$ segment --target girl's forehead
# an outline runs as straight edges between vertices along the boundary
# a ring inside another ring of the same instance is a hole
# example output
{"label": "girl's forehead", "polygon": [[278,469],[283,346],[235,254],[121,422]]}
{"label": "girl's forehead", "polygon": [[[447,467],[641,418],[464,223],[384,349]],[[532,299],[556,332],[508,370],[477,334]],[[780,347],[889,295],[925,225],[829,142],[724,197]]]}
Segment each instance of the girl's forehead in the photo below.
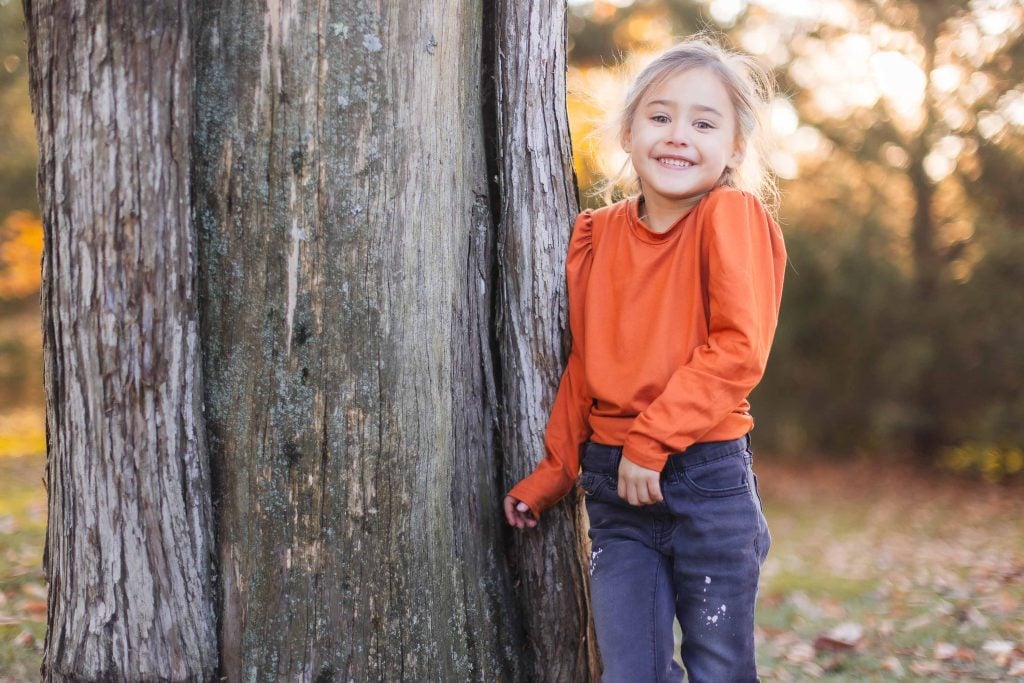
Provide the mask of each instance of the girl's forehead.
{"label": "girl's forehead", "polygon": [[711,69],[704,67],[694,67],[688,69],[671,71],[652,82],[641,98],[642,105],[657,101],[683,105],[696,104],[715,105],[732,108],[732,100],[728,88],[720,76]]}

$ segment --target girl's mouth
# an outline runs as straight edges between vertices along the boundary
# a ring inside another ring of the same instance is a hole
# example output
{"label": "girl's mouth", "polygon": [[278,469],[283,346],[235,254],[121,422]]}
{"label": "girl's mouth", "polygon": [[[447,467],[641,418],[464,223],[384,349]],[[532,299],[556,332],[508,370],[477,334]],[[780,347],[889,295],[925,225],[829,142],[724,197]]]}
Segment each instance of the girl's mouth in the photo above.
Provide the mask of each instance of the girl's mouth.
{"label": "girl's mouth", "polygon": [[660,164],[674,168],[687,168],[692,166],[692,163],[683,159],[668,157],[662,157],[657,160]]}

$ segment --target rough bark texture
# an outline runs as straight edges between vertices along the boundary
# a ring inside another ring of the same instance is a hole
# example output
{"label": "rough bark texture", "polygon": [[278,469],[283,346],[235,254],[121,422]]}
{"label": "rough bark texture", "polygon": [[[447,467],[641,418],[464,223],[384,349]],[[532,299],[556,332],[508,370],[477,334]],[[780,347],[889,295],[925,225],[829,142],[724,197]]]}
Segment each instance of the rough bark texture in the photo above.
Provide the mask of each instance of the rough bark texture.
{"label": "rough bark texture", "polygon": [[[557,3],[409,2],[294,0],[129,3],[25,2],[40,153],[39,190],[44,213],[43,304],[50,518],[45,561],[50,583],[50,613],[43,672],[48,680],[437,680],[586,680],[594,670],[576,499],[546,515],[543,532],[516,536],[501,522],[500,497],[539,457],[544,423],[564,354],[563,259],[574,202],[564,105],[564,8]],[[213,551],[211,489],[219,538]]]}
{"label": "rough bark texture", "polygon": [[[496,3],[495,78],[497,101],[497,160],[500,202],[497,258],[499,278],[499,344],[501,361],[503,474],[506,490],[530,472],[544,454],[543,434],[566,355],[563,342],[567,321],[564,269],[570,227],[578,210],[565,101],[565,3],[560,0],[502,0]],[[531,681],[582,681],[599,679],[598,655],[588,605],[586,560],[584,550],[585,529],[579,496],[575,492],[546,514],[538,529],[514,535],[513,549],[533,658]]]}
{"label": "rough bark texture", "polygon": [[49,582],[49,615],[42,669],[45,680],[207,680],[216,673],[217,655],[211,584],[212,529],[207,458],[203,430],[195,295],[196,247],[188,216],[191,90],[190,23],[187,6],[178,2],[26,2],[32,95],[40,156],[38,187],[44,227],[42,293],[49,513],[44,565]]}
{"label": "rough bark texture", "polygon": [[500,468],[494,443],[494,393],[490,362],[490,256],[493,246],[480,102],[483,6],[478,2],[236,2],[202,2],[197,21],[196,215],[202,242],[201,272],[207,411],[218,515],[223,672],[230,680],[411,681],[523,680],[524,637],[502,551]]}

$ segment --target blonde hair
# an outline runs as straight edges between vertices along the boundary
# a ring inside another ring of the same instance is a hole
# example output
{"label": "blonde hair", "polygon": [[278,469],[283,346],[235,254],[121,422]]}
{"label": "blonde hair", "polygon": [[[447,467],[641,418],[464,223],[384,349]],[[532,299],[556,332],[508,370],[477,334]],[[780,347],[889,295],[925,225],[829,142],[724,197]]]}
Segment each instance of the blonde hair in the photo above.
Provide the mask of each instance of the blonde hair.
{"label": "blonde hair", "polygon": [[[778,207],[779,193],[769,165],[770,140],[766,126],[766,110],[775,92],[773,78],[751,57],[730,51],[705,35],[698,35],[665,51],[645,67],[635,78],[627,91],[623,108],[615,124],[620,144],[626,139],[644,95],[651,89],[678,72],[705,67],[718,77],[728,92],[736,114],[737,134],[743,154],[741,162],[734,168],[726,168],[718,183],[746,191],[757,197],[772,210]],[[596,192],[610,203],[617,196],[641,193],[640,181],[628,158],[619,171],[599,184]]]}

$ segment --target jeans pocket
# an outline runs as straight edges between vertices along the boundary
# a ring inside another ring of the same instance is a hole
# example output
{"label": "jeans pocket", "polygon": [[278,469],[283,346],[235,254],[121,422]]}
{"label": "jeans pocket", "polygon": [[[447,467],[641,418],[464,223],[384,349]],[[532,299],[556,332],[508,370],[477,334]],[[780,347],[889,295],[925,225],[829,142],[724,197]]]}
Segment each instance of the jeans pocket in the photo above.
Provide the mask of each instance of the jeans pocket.
{"label": "jeans pocket", "polygon": [[592,499],[596,498],[613,483],[609,475],[602,473],[590,471],[583,471],[580,478],[580,483],[585,495],[587,499]]}
{"label": "jeans pocket", "polygon": [[745,450],[684,468],[683,479],[689,488],[699,495],[713,498],[749,494],[750,486]]}

